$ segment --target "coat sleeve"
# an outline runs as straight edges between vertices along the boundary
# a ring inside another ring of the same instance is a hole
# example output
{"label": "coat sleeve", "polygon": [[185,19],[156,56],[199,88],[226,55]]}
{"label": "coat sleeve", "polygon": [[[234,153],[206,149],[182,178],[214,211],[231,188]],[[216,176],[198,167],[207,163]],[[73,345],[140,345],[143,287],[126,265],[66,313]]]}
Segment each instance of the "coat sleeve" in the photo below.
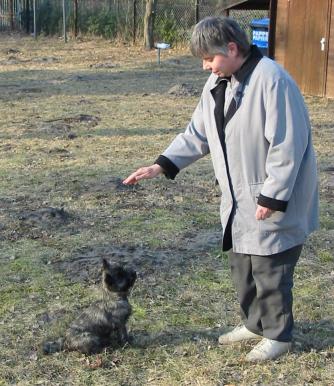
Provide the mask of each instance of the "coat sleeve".
{"label": "coat sleeve", "polygon": [[301,94],[297,87],[292,80],[286,79],[278,79],[271,87],[267,95],[266,110],[265,137],[269,144],[268,152],[266,160],[266,173],[267,177],[265,181],[260,195],[258,199],[258,204],[274,210],[285,211],[292,193],[294,186],[305,151],[308,145],[310,133],[310,125],[307,111]]}
{"label": "coat sleeve", "polygon": [[184,133],[179,134],[176,137],[162,154],[158,158],[155,162],[162,166],[166,172],[167,177],[174,179],[177,173],[182,169],[199,159],[203,157],[209,153],[209,148],[206,136],[203,115],[203,106],[202,108],[203,95],[200,100]]}

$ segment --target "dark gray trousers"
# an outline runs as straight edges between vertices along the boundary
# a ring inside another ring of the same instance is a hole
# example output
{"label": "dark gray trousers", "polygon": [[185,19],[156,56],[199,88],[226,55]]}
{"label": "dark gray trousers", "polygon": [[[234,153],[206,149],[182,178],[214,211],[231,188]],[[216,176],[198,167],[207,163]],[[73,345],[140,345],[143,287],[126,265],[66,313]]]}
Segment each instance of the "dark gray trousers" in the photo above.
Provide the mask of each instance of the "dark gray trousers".
{"label": "dark gray trousers", "polygon": [[302,246],[297,246],[283,252],[267,256],[263,256],[240,254],[229,251],[228,256],[232,275],[232,279],[236,287],[240,304],[241,314],[244,324],[250,331],[270,339],[284,342],[288,342],[292,340],[293,319],[292,306],[293,300],[292,293],[294,269],[302,250]]}

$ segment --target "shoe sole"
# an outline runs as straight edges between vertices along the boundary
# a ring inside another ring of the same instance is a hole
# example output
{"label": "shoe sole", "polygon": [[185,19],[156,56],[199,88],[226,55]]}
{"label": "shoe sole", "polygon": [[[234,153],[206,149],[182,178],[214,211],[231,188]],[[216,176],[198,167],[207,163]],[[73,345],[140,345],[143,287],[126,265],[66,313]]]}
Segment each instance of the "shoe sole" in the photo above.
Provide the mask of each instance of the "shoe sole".
{"label": "shoe sole", "polygon": [[218,343],[221,345],[229,345],[242,342],[255,340],[259,340],[263,338],[262,336],[258,336],[258,337],[245,338],[238,340],[228,341],[224,342],[220,342],[218,338]]}

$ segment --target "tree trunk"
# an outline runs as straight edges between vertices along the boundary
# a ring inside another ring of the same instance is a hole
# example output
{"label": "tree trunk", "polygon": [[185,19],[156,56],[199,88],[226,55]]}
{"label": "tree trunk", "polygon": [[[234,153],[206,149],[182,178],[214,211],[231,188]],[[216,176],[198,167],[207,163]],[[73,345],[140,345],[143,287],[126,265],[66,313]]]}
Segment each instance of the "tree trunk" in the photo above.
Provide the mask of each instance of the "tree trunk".
{"label": "tree trunk", "polygon": [[146,0],[146,10],[144,20],[144,45],[147,50],[149,50],[153,48],[154,44],[154,39],[153,35],[154,31],[154,19],[157,0]]}
{"label": "tree trunk", "polygon": [[31,1],[27,0],[25,2],[25,29],[27,34],[31,33],[30,32],[30,2]]}
{"label": "tree trunk", "polygon": [[73,0],[74,10],[73,9],[74,13],[73,15],[74,19],[74,37],[76,38],[78,35],[78,0]]}
{"label": "tree trunk", "polygon": [[11,31],[15,30],[14,29],[14,7],[13,0],[9,0],[9,11],[10,27]]}

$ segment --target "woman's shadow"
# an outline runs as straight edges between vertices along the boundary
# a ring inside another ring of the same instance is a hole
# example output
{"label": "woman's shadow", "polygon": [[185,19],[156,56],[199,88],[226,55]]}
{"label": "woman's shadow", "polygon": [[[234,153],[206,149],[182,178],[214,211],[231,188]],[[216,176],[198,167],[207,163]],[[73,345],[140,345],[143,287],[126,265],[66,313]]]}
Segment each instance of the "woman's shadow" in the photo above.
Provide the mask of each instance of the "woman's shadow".
{"label": "woman's shadow", "polygon": [[193,342],[206,340],[207,341],[218,344],[218,337],[228,329],[216,328],[211,329],[195,330],[188,330],[186,329],[163,331],[155,333],[150,333],[144,330],[132,330],[131,333],[130,343],[132,347],[145,349],[150,347],[173,346],[177,346],[187,342]]}
{"label": "woman's shadow", "polygon": [[[233,327],[222,327],[220,328],[213,328],[194,330],[176,330],[164,331],[156,333],[149,333],[143,330],[133,330],[131,333],[131,346],[144,349],[149,347],[168,346],[177,346],[190,341],[208,341],[214,345],[218,345],[218,339],[221,334],[231,331]],[[312,351],[321,352],[326,352],[334,346],[334,322],[330,318],[317,321],[296,321],[293,336],[293,352],[308,352]]]}
{"label": "woman's shadow", "polygon": [[323,320],[315,321],[301,320],[295,322],[294,335],[294,351],[301,352],[308,352],[312,351],[321,352],[325,352],[329,349],[332,349],[334,346],[334,324],[333,320],[329,319],[321,319]]}

